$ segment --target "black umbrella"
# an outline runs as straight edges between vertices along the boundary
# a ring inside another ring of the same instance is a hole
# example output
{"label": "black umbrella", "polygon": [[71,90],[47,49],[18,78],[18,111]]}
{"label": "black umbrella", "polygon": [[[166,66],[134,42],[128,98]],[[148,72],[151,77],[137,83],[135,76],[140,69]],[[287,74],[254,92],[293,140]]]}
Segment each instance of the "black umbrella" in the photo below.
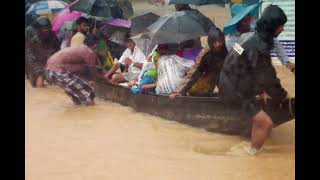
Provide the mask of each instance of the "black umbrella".
{"label": "black umbrella", "polygon": [[188,40],[194,39],[202,36],[206,36],[212,26],[207,23],[207,19],[202,16],[201,17],[197,11],[183,11],[179,12],[175,12],[171,14],[161,17],[154,23],[147,28],[146,32],[137,35],[132,37],[132,38],[140,49],[147,55],[156,44],[179,44]]}
{"label": "black umbrella", "polygon": [[149,12],[151,13],[148,13],[135,17],[131,19],[131,36],[133,36],[145,31],[148,26],[149,26],[158,20],[160,16],[156,14]]}
{"label": "black umbrella", "polygon": [[115,0],[79,0],[79,1],[69,7],[73,12],[73,10],[76,11],[83,12],[89,15],[96,17],[100,17],[104,18],[111,17],[118,18],[122,18],[122,11],[118,5],[117,1]]}

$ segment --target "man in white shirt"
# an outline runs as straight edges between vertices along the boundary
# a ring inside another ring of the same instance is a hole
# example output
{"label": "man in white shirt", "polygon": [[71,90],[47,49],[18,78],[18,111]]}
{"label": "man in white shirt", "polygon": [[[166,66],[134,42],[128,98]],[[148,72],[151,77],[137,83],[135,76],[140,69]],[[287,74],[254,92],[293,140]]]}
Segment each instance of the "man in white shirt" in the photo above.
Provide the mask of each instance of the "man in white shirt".
{"label": "man in white shirt", "polygon": [[[142,69],[143,64],[146,59],[145,55],[142,52],[136,45],[132,39],[127,39],[126,42],[127,49],[125,50],[117,63],[113,65],[111,69],[106,75],[107,78],[111,79],[112,83],[117,84],[134,80],[137,80],[140,73]],[[128,68],[128,72],[122,73],[116,73],[120,66],[120,64],[122,64]]]}

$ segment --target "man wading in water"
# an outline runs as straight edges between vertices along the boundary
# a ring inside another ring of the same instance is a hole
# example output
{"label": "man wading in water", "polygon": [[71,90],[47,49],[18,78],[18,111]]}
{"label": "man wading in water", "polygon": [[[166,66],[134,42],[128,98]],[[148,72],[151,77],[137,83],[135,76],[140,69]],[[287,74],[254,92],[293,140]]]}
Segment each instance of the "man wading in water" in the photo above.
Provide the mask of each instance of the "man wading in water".
{"label": "man wading in water", "polygon": [[244,34],[240,38],[238,42],[231,49],[225,60],[220,77],[219,88],[219,96],[224,102],[230,105],[239,105],[242,109],[242,117],[244,121],[252,120],[251,139],[251,148],[244,148],[250,154],[256,154],[260,150],[267,139],[270,135],[273,126],[278,120],[275,115],[273,118],[273,112],[282,107],[294,107],[294,100],[288,100],[287,93],[282,87],[276,73],[271,61],[270,51],[273,49],[274,39],[283,31],[283,27],[287,20],[286,16],[282,9],[275,5],[270,5],[265,9],[257,23],[256,31]]}
{"label": "man wading in water", "polygon": [[93,87],[87,82],[79,78],[75,73],[79,73],[89,68],[90,73],[93,78],[102,80],[106,82],[110,82],[104,78],[102,74],[98,74],[96,67],[98,63],[98,58],[96,50],[97,42],[97,38],[92,34],[88,34],[84,40],[84,44],[79,47],[69,47],[61,50],[56,53],[49,58],[47,64],[45,73],[45,77],[46,81],[50,84],[56,84],[65,90],[66,94],[71,97],[74,104],[78,105],[82,104],[87,105],[94,105],[94,98],[95,96]]}

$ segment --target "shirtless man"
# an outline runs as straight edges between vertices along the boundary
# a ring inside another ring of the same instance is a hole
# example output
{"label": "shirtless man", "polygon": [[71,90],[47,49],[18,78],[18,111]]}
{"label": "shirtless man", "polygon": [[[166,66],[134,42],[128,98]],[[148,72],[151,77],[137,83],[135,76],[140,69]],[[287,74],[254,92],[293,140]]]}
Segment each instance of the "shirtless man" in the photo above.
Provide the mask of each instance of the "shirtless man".
{"label": "shirtless man", "polygon": [[51,84],[56,84],[65,90],[66,94],[71,97],[74,104],[78,105],[82,104],[87,105],[94,105],[94,90],[92,86],[88,83],[78,77],[73,73],[78,73],[88,68],[90,73],[93,78],[107,81],[102,74],[98,74],[96,67],[98,63],[97,58],[96,48],[97,44],[97,38],[92,34],[88,34],[84,40],[84,44],[79,47],[69,47],[61,50],[56,53],[49,58],[47,62],[45,74],[46,81]]}

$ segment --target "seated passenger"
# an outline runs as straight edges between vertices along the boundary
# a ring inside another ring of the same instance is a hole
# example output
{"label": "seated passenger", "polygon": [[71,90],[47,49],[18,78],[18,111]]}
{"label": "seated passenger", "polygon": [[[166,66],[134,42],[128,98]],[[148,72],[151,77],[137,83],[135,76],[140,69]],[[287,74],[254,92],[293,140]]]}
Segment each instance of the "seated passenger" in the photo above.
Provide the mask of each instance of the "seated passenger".
{"label": "seated passenger", "polygon": [[[146,58],[144,54],[142,52],[136,45],[132,39],[128,38],[126,42],[127,49],[125,50],[117,63],[113,65],[111,69],[106,75],[107,78],[111,78],[111,80],[113,84],[117,84],[125,82],[128,82],[137,79],[142,69],[143,64]],[[128,72],[122,73],[114,73],[120,68],[120,64],[124,65],[128,68]]]}
{"label": "seated passenger", "polygon": [[219,78],[221,69],[225,58],[228,52],[226,48],[225,43],[224,36],[221,30],[217,29],[212,31],[208,34],[208,46],[202,50],[197,58],[196,63],[188,73],[174,93],[170,95],[170,98],[173,98],[177,96],[185,95],[191,90],[190,95],[199,95],[208,93],[213,91],[215,87],[218,83]]}

